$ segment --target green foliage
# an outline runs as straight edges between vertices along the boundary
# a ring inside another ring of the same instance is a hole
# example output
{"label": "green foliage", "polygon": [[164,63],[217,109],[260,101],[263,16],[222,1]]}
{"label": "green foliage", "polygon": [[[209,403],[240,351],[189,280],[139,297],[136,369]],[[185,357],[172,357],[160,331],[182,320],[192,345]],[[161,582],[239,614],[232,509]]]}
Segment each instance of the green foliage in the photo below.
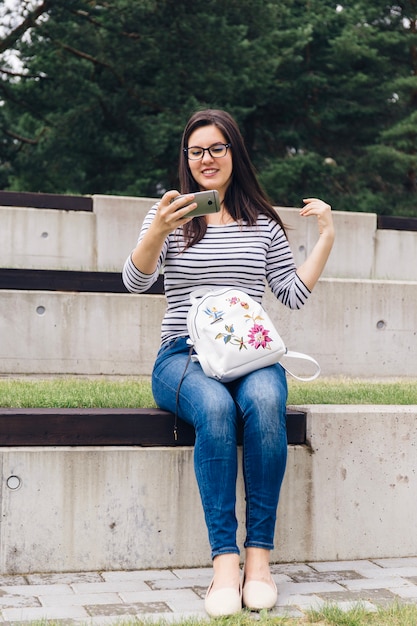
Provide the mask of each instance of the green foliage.
{"label": "green foliage", "polygon": [[[417,6],[412,0],[392,5],[381,1],[338,4],[329,0],[185,0],[176,3],[171,0],[49,0],[26,28],[4,35],[0,50],[17,50],[24,68],[13,75],[12,65],[0,62],[0,130],[0,185],[4,188],[29,191],[121,194],[155,196],[167,188],[177,187],[178,147],[183,125],[194,109],[208,106],[228,109],[239,120],[249,151],[267,191],[275,204],[299,206],[303,196],[322,196],[338,209],[405,215],[417,215],[417,31]],[[15,24],[25,24],[30,8],[15,17]]]}

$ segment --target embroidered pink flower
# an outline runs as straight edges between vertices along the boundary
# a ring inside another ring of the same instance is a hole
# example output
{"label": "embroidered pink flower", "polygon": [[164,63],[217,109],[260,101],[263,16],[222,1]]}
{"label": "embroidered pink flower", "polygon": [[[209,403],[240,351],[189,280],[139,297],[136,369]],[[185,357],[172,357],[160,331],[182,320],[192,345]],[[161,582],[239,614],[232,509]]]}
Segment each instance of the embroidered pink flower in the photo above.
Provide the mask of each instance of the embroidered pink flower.
{"label": "embroidered pink flower", "polygon": [[262,325],[255,324],[249,331],[248,336],[249,334],[249,339],[248,343],[257,349],[261,347],[265,349],[270,349],[270,346],[268,345],[272,340],[268,335],[270,331],[264,328]]}

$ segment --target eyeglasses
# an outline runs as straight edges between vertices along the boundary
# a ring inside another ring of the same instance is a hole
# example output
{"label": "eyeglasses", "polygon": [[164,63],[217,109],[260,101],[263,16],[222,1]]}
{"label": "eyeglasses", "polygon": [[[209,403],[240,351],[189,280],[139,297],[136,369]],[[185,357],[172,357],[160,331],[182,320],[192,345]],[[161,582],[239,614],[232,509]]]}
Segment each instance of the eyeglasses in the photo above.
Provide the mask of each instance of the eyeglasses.
{"label": "eyeglasses", "polygon": [[189,160],[199,160],[203,158],[206,151],[209,153],[212,158],[221,158],[226,156],[228,148],[230,148],[231,144],[216,143],[207,148],[203,148],[198,146],[189,147],[184,149],[184,153],[185,153]]}

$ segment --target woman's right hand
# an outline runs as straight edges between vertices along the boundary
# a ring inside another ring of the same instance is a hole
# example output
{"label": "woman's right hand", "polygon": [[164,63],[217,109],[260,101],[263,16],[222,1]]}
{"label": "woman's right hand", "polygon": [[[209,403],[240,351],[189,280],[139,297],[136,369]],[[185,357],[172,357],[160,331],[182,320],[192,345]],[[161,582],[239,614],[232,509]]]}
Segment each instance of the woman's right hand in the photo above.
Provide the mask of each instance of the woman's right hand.
{"label": "woman's right hand", "polygon": [[192,193],[181,196],[177,190],[170,190],[163,195],[157,209],[152,225],[152,229],[157,232],[166,236],[179,227],[191,221],[192,217],[187,217],[189,212],[197,207],[197,203],[193,202],[194,196]]}
{"label": "woman's right hand", "polygon": [[177,190],[172,190],[165,193],[159,204],[153,220],[144,236],[132,252],[132,260],[137,269],[146,274],[153,274],[157,266],[159,256],[165,240],[169,234],[179,227],[190,221],[193,217],[187,217],[188,213],[197,206],[197,203],[193,202],[194,194],[187,194],[183,197],[179,198],[180,194]]}

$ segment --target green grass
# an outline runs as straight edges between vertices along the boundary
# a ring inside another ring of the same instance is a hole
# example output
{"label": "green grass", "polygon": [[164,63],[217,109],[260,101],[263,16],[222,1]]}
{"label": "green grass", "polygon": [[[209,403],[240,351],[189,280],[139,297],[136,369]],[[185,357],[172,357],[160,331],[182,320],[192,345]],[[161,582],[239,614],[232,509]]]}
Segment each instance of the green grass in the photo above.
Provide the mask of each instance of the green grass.
{"label": "green grass", "polygon": [[69,377],[70,378],[36,379],[8,379],[0,380],[0,407],[24,408],[33,407],[46,408],[51,407],[74,408],[117,408],[156,407],[152,394],[150,382],[141,380],[124,380],[118,381]]}
{"label": "green grass", "polygon": [[381,608],[375,612],[369,612],[363,606],[359,605],[347,612],[345,612],[335,605],[330,605],[319,611],[312,611],[307,614],[307,621],[293,622],[294,625],[308,623],[323,626],[417,626],[417,605],[404,605],[394,604],[386,608]]}
{"label": "green grass", "polygon": [[352,379],[344,378],[340,379],[318,379],[309,383],[301,383],[297,381],[289,380],[289,395],[288,404],[369,404],[406,405],[417,404],[417,380],[411,379],[392,380],[388,381]]}
{"label": "green grass", "polygon": [[[335,605],[328,605],[318,611],[308,611],[303,618],[273,617],[266,611],[261,611],[260,615],[250,614],[244,611],[240,614],[228,618],[206,619],[195,619],[191,618],[175,622],[162,620],[156,622],[148,620],[120,618],[119,622],[114,622],[115,626],[165,626],[213,626],[305,626],[309,625],[322,626],[417,626],[417,606],[394,604],[386,608],[380,609],[375,612],[369,612],[363,606],[358,605],[348,611],[343,611]],[[37,622],[27,623],[27,626],[59,626],[59,622],[42,620]]]}
{"label": "green grass", "polygon": [[[137,379],[126,379],[118,380],[72,377],[47,379],[11,378],[0,379],[0,407],[20,408],[36,407],[89,408],[96,407],[111,408],[146,408],[155,406],[149,380]],[[321,379],[308,383],[303,383],[290,379],[288,405],[321,404],[358,404],[417,405],[417,380],[376,381],[349,379]]]}

